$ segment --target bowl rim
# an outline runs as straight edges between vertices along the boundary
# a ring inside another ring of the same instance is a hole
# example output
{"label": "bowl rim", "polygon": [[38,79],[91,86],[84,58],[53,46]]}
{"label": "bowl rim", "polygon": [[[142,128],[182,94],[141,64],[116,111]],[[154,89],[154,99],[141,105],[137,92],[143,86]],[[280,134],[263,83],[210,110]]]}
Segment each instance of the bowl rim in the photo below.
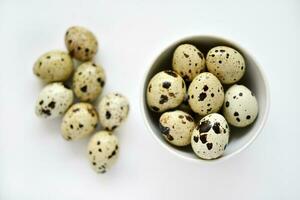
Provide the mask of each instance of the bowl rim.
{"label": "bowl rim", "polygon": [[[241,45],[231,40],[215,34],[201,34],[199,35],[189,35],[182,38],[174,41],[167,45],[161,50],[157,53],[154,54],[155,56],[150,63],[150,65],[145,70],[144,74],[141,79],[140,90],[140,108],[144,123],[145,123],[148,130],[149,134],[151,134],[159,144],[172,154],[184,160],[187,160],[196,163],[218,163],[229,159],[237,155],[246,149],[251,145],[261,132],[267,121],[269,115],[270,105],[270,89],[268,81],[264,71],[259,63],[256,58],[249,50],[245,48]],[[156,60],[161,56],[161,54],[174,45],[181,42],[192,39],[196,38],[199,37],[205,37],[217,39],[222,40],[237,47],[248,54],[252,59],[255,63],[259,72],[262,76],[263,83],[265,84],[266,92],[266,108],[261,122],[258,127],[256,132],[251,138],[248,142],[247,142],[240,148],[230,154],[216,159],[208,160],[203,159],[199,158],[195,158],[187,157],[179,153],[172,149],[173,147],[162,141],[154,132],[151,128],[145,113],[144,104],[145,100],[144,89],[145,84],[147,84],[146,81],[147,76]]]}

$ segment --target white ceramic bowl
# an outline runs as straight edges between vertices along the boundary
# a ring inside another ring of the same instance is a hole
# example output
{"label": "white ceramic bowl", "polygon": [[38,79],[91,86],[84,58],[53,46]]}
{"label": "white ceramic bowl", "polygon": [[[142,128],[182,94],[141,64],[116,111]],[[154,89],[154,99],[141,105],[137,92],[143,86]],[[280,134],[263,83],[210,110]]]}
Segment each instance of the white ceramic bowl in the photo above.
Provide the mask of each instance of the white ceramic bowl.
{"label": "white ceramic bowl", "polygon": [[[253,57],[243,48],[239,45],[229,40],[214,36],[201,35],[199,36],[193,36],[184,38],[175,42],[163,50],[157,57],[147,70],[144,77],[141,90],[141,111],[147,127],[156,140],[166,149],[172,153],[186,160],[197,162],[215,162],[227,159],[239,153],[252,143],[261,131],[264,126],[268,116],[270,104],[270,98],[269,87],[265,76],[261,68]],[[160,131],[158,124],[159,118],[161,114],[152,112],[148,107],[146,101],[146,96],[147,86],[151,78],[157,73],[163,70],[172,68],[172,55],[177,46],[184,43],[189,43],[194,45],[202,52],[206,55],[211,48],[222,45],[228,46],[238,50],[244,57],[246,64],[246,72],[243,78],[238,83],[247,86],[252,91],[253,91],[257,98],[259,109],[259,113],[255,122],[251,125],[245,128],[235,128],[231,126],[230,140],[225,152],[222,157],[214,160],[202,160],[195,155],[190,145],[186,147],[182,147],[178,148],[169,144],[163,137]]]}

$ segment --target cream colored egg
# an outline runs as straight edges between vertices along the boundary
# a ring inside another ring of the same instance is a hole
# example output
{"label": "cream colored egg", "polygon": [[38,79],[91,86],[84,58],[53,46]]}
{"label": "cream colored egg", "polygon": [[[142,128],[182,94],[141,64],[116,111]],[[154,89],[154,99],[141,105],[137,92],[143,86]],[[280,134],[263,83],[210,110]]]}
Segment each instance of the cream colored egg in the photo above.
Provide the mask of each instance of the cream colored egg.
{"label": "cream colored egg", "polygon": [[46,53],[40,56],[35,63],[33,69],[34,74],[38,77],[45,82],[57,82],[64,81],[68,79],[72,73],[73,69],[73,63],[71,58],[68,53],[63,51],[58,50],[54,50]]}
{"label": "cream colored egg", "polygon": [[246,67],[244,59],[242,55],[236,50],[232,48],[224,46],[218,46],[213,48],[207,53],[206,62],[207,68],[209,72],[213,74],[224,84],[231,84],[235,83],[241,79],[245,73]]}
{"label": "cream colored egg", "polygon": [[186,86],[184,80],[175,72],[171,70],[167,70],[158,73],[151,79],[148,85],[146,99],[147,97],[147,103],[150,109],[156,112],[161,112],[174,108],[178,106],[183,102],[186,92]]}
{"label": "cream colored egg", "polygon": [[224,108],[223,110],[224,116],[228,122],[230,124],[237,127],[244,127],[249,125],[253,123],[255,120],[258,114],[258,105],[257,100],[253,92],[252,92],[246,87],[242,85],[237,85],[237,84],[232,86],[226,91],[225,95]]}
{"label": "cream colored egg", "polygon": [[64,139],[69,140],[77,140],[88,136],[89,135],[96,129],[98,121],[98,115],[95,109],[91,104],[87,103],[76,103],[68,109],[68,110],[63,118],[61,126],[61,132]]}
{"label": "cream colored egg", "polygon": [[112,92],[104,96],[99,103],[97,107],[98,108],[100,124],[106,130],[112,131],[119,127],[126,119],[128,115],[129,111],[129,103],[127,99],[124,95],[121,94],[116,92]]}
{"label": "cream colored egg", "polygon": [[71,56],[82,62],[92,60],[92,59],[95,55],[97,53],[98,47],[98,43],[96,38],[94,34],[89,30],[83,27],[78,26],[74,26],[69,28],[66,32],[65,37],[65,43],[68,50]]}
{"label": "cream colored egg", "polygon": [[192,133],[191,142],[192,148],[196,155],[203,159],[215,159],[222,156],[228,144],[230,131],[229,127],[225,119],[222,115],[216,113],[212,113],[202,118],[195,128]]}
{"label": "cream colored egg", "polygon": [[89,142],[87,150],[88,150],[88,157],[93,169],[98,173],[104,173],[110,168],[113,166],[117,159],[119,151],[118,141],[117,137],[110,132],[106,131],[99,131],[92,136]]}
{"label": "cream colored egg", "polygon": [[195,123],[193,117],[187,113],[179,110],[174,110],[176,111],[171,111],[163,113],[160,118],[159,121],[159,126],[163,136],[168,142],[176,146],[185,146],[190,144],[191,140],[191,135],[193,130],[195,126]]}
{"label": "cream colored egg", "polygon": [[200,73],[205,71],[205,58],[202,52],[197,49],[194,45],[188,44],[183,44],[179,46],[178,46],[175,51],[173,55],[172,66],[174,71],[176,72],[183,77],[183,79],[187,81],[191,81]]}
{"label": "cream colored egg", "polygon": [[224,94],[223,87],[220,82],[213,74],[206,72],[204,72],[195,77],[188,89],[188,93],[189,97],[188,101],[190,106],[193,111],[203,116],[211,113],[218,112],[221,107],[222,107],[224,100]]}
{"label": "cream colored egg", "polygon": [[92,101],[96,99],[101,93],[105,84],[106,78],[104,70],[101,65],[98,65],[92,62],[86,62],[82,64],[76,69],[76,70],[73,77],[73,87],[75,95],[82,101]]}
{"label": "cream colored egg", "polygon": [[40,93],[36,102],[36,106],[35,111],[37,116],[44,118],[52,119],[64,114],[66,110],[70,107],[73,101],[74,97],[72,90],[71,90],[67,88],[61,83],[50,83],[44,87]]}

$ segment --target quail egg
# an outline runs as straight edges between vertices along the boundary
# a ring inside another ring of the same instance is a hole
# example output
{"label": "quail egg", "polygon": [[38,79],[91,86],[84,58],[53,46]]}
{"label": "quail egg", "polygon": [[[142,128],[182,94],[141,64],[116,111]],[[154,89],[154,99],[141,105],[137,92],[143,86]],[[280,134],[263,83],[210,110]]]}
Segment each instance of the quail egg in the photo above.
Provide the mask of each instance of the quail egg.
{"label": "quail egg", "polygon": [[35,111],[37,116],[44,118],[52,119],[57,117],[65,113],[65,111],[69,108],[73,101],[73,91],[67,88],[61,83],[50,83],[43,88],[39,95],[36,103],[36,107]]}
{"label": "quail egg", "polygon": [[253,123],[256,118],[258,114],[258,104],[255,96],[253,92],[252,92],[246,87],[242,85],[239,85],[235,84],[228,89],[225,94],[225,99],[223,112],[225,117],[229,124],[230,124],[237,127],[244,127],[249,125]]}
{"label": "quail egg", "polygon": [[68,79],[72,73],[73,69],[73,63],[71,58],[67,52],[57,50],[53,50],[46,53],[39,57],[35,63],[33,69],[34,74],[38,77],[45,82],[55,82],[64,81]]}
{"label": "quail egg", "polygon": [[178,46],[175,51],[173,57],[172,64],[173,70],[182,76],[184,80],[188,81],[192,81],[198,74],[205,71],[205,58],[202,52],[197,49],[194,45],[188,44],[183,44],[179,46]]}
{"label": "quail egg", "polygon": [[229,134],[230,132],[229,127],[226,121],[222,115],[216,113],[212,113],[202,118],[195,128],[192,133],[191,142],[192,148],[196,155],[203,159],[214,159],[220,157],[224,152],[227,146],[229,139]]}
{"label": "quail egg", "polygon": [[180,105],[183,101],[185,97],[186,91],[186,86],[184,80],[175,72],[171,70],[167,70],[158,73],[151,79],[148,85],[147,90],[146,99],[147,97],[147,103],[151,110],[155,111],[156,112],[162,112],[176,107]]}
{"label": "quail egg", "polygon": [[100,95],[105,84],[106,79],[104,70],[101,66],[91,62],[86,62],[82,64],[77,68],[73,77],[73,87],[75,95],[82,101],[92,101],[94,100]]}
{"label": "quail egg", "polygon": [[88,157],[91,164],[94,170],[98,173],[104,173],[116,162],[118,155],[118,141],[117,137],[110,132],[106,131],[100,131],[96,133],[91,137],[91,138],[88,145]]}
{"label": "quail egg", "polygon": [[67,140],[75,140],[83,138],[89,135],[96,129],[98,120],[98,115],[96,111],[92,105],[88,103],[76,103],[70,107],[63,118],[63,120],[61,126],[61,130],[63,138]]}
{"label": "quail egg", "polygon": [[106,130],[112,131],[113,130],[120,126],[127,117],[128,116],[129,108],[129,103],[126,97],[119,93],[114,92],[107,95],[102,98],[98,105],[99,117],[101,126]]}
{"label": "quail egg", "polygon": [[224,92],[223,87],[218,79],[212,74],[208,72],[204,72],[195,77],[188,89],[188,93],[189,97],[188,100],[190,106],[193,111],[203,116],[211,113],[218,112],[221,107],[222,107],[224,100]]}
{"label": "quail egg", "polygon": [[243,76],[245,72],[246,68],[244,59],[242,55],[236,50],[232,48],[224,46],[219,46],[212,48],[208,53],[206,59],[206,63],[208,71],[212,73],[224,84],[231,84],[235,83],[240,80]]}
{"label": "quail egg", "polygon": [[190,144],[191,142],[191,135],[193,130],[195,126],[195,123],[193,117],[187,113],[184,112],[179,110],[175,110],[177,111],[172,111],[166,112],[162,114],[159,120],[159,126],[164,138],[170,143],[176,146],[185,146]]}
{"label": "quail egg", "polygon": [[74,26],[69,28],[66,32],[65,37],[65,43],[67,48],[70,53],[71,56],[82,62],[90,60],[94,57],[97,51],[98,47],[98,43],[96,38],[94,34],[86,28],[78,26]]}

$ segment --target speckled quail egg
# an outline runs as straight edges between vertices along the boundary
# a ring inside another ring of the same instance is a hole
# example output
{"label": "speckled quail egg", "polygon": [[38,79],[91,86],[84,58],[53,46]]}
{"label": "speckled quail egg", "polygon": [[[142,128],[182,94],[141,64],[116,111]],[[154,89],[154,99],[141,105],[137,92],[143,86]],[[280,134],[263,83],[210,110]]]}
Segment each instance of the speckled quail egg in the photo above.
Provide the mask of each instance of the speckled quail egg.
{"label": "speckled quail egg", "polygon": [[218,112],[221,107],[222,107],[224,100],[224,91],[222,86],[219,80],[213,74],[206,72],[204,72],[195,77],[188,89],[188,93],[189,97],[188,101],[190,106],[192,110],[202,116],[206,115],[210,113]]}
{"label": "speckled quail egg", "polygon": [[98,110],[100,122],[101,126],[107,130],[113,130],[120,126],[120,125],[127,117],[129,110],[129,103],[126,97],[119,93],[114,92],[107,95],[102,98],[98,105]]}
{"label": "speckled quail egg", "polygon": [[235,84],[228,89],[225,94],[224,108],[223,111],[224,116],[228,122],[230,124],[237,127],[244,127],[249,125],[253,123],[256,118],[258,114],[258,104],[256,98],[252,92],[246,87],[242,85],[239,85]]}
{"label": "speckled quail egg", "polygon": [[96,99],[102,91],[103,87],[104,87],[106,78],[104,70],[101,66],[91,62],[86,62],[82,64],[77,68],[73,77],[73,87],[75,95],[82,101],[92,101]]}
{"label": "speckled quail egg", "polygon": [[80,61],[87,61],[92,59],[96,53],[98,48],[98,43],[96,38],[94,34],[86,28],[78,26],[73,26],[68,29],[65,35],[65,43],[67,48],[70,53],[70,55]]}
{"label": "speckled quail egg", "polygon": [[63,138],[67,140],[75,140],[83,138],[89,135],[96,129],[98,120],[98,115],[96,111],[92,105],[88,103],[76,103],[70,107],[63,118],[63,120],[61,126],[61,130]]}
{"label": "speckled quail egg", "polygon": [[184,80],[188,81],[192,81],[198,74],[205,71],[205,59],[203,53],[198,50],[194,45],[188,44],[183,44],[179,46],[178,46],[175,51],[173,56],[172,65],[174,71],[175,71],[182,76]]}
{"label": "speckled quail egg", "polygon": [[183,102],[186,92],[186,86],[184,80],[175,72],[171,70],[166,70],[156,74],[150,81],[147,88],[147,93],[146,95],[147,99],[147,103],[151,110],[155,111],[156,112],[161,112],[174,108],[178,106]]}
{"label": "speckled quail egg", "polygon": [[182,111],[178,110],[174,111],[172,111],[166,112],[162,114],[159,120],[159,126],[164,138],[170,143],[177,146],[185,146],[190,144],[191,142],[191,136],[192,132],[195,127],[195,123],[194,120],[191,115]]}
{"label": "speckled quail egg", "polygon": [[208,53],[206,59],[206,63],[208,71],[212,73],[224,84],[232,84],[240,80],[243,76],[245,72],[246,68],[244,59],[242,55],[236,50],[232,48],[224,46],[219,46],[212,48]]}
{"label": "speckled quail egg", "polygon": [[193,131],[191,141],[192,148],[196,155],[203,159],[214,159],[220,157],[224,152],[228,143],[229,139],[229,134],[230,132],[229,127],[226,121],[222,115],[215,113],[213,113],[203,117]]}
{"label": "speckled quail egg", "polygon": [[96,133],[91,137],[91,138],[88,145],[88,154],[89,160],[92,165],[93,169],[98,173],[105,173],[107,169],[108,169],[116,162],[118,155],[118,140],[116,136],[107,131],[100,131]]}
{"label": "speckled quail egg", "polygon": [[46,53],[39,57],[35,63],[33,69],[34,74],[38,77],[45,82],[56,82],[63,81],[67,80],[70,76],[73,70],[73,63],[71,58],[67,52],[57,50],[53,50]]}
{"label": "speckled quail egg", "polygon": [[43,88],[38,97],[35,110],[37,116],[52,119],[58,117],[58,116],[63,114],[69,108],[73,101],[73,91],[67,88],[61,83],[50,83]]}

